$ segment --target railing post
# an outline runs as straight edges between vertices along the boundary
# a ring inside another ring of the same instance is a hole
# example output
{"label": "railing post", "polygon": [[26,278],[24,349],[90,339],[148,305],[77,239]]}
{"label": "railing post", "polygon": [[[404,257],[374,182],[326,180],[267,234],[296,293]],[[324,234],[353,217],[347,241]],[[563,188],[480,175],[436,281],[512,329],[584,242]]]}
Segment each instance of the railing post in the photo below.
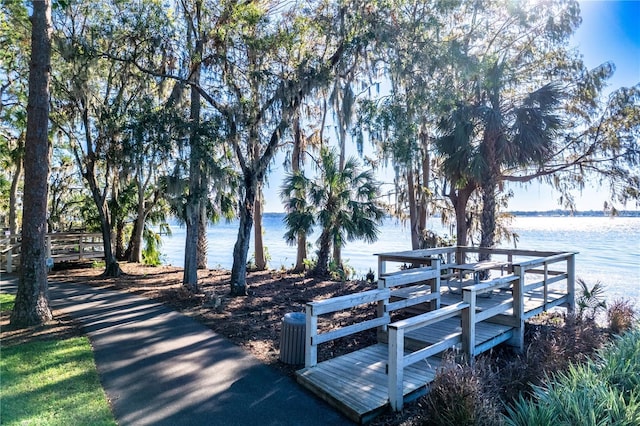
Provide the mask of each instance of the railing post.
{"label": "railing post", "polygon": [[79,236],[79,259],[83,259],[84,249],[84,232],[81,232]]}
{"label": "railing post", "polygon": [[402,409],[403,405],[403,379],[404,357],[404,329],[399,329],[394,326],[389,326],[388,358],[388,390],[389,400],[391,407],[394,411],[398,411]]}
{"label": "railing post", "polygon": [[[377,301],[377,317],[380,318],[386,315],[388,310],[389,298],[383,300]],[[386,342],[388,338],[387,333],[387,325],[377,327],[376,331],[377,337],[378,342]],[[379,276],[377,286],[378,290],[387,288],[386,283],[386,279]]]}
{"label": "railing post", "polygon": [[548,292],[548,271],[549,265],[545,260],[544,265],[544,275],[543,296],[543,304],[545,311],[547,310]]}
{"label": "railing post", "polygon": [[437,295],[437,299],[430,301],[430,309],[433,310],[439,309],[441,305],[441,260],[438,258],[432,260],[431,266],[436,270],[436,279],[432,280],[431,289],[431,293]]}
{"label": "railing post", "polygon": [[475,340],[476,332],[475,327],[476,295],[476,291],[468,288],[462,288],[463,298],[463,302],[467,303],[470,305],[462,311],[461,323],[462,331],[462,348],[464,353],[468,356],[470,365],[473,365],[475,353]]}
{"label": "railing post", "polygon": [[524,348],[524,332],[525,328],[524,323],[524,295],[525,273],[525,269],[520,265],[514,265],[514,274],[518,276],[518,280],[514,282],[512,287],[513,301],[513,314],[515,322],[517,325],[514,329],[514,336],[509,340],[509,344],[517,348],[521,352]]}
{"label": "railing post", "polygon": [[313,340],[313,338],[317,332],[317,316],[314,316],[313,311],[313,307],[307,303],[306,310],[306,317],[305,340],[305,367],[312,367],[317,365],[317,346]]}
{"label": "railing post", "polygon": [[568,306],[567,308],[569,313],[573,313],[575,310],[575,253],[571,253],[567,259],[567,284],[568,302]]}
{"label": "railing post", "polygon": [[46,234],[46,248],[47,258],[51,258],[52,256],[51,237],[51,235],[50,234]]}
{"label": "railing post", "polygon": [[13,247],[11,243],[11,241],[9,247],[7,254],[6,252],[6,269],[7,273],[12,273],[13,269]]}
{"label": "railing post", "polygon": [[379,255],[378,258],[378,279],[386,273],[386,261],[381,258],[383,257]]}

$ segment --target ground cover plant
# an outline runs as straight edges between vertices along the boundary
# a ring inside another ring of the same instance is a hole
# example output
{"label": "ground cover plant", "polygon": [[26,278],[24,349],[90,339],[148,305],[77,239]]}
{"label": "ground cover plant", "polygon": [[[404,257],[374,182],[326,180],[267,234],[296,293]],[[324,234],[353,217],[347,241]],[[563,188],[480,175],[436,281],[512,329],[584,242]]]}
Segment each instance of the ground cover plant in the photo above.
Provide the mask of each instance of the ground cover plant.
{"label": "ground cover plant", "polygon": [[596,358],[584,364],[571,365],[567,370],[559,373],[545,385],[536,387],[531,400],[521,396],[513,407],[509,407],[505,423],[511,426],[529,426],[555,424],[560,425],[636,425],[640,424],[640,329],[636,328],[618,338],[611,344],[601,350]]}

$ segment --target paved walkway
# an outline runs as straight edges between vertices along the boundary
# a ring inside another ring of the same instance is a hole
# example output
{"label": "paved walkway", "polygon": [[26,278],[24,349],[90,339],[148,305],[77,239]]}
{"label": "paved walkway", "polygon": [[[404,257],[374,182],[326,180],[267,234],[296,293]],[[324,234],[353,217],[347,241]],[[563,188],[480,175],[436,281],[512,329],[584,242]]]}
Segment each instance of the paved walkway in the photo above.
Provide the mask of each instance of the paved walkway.
{"label": "paved walkway", "polygon": [[[194,320],[148,299],[129,294],[99,289],[84,285],[50,283],[51,306],[65,311],[81,322],[92,344],[96,362],[103,386],[112,404],[114,415],[120,425],[342,425],[351,423],[329,406],[306,392],[290,378],[263,364],[243,350]],[[3,292],[15,288],[15,280],[9,280],[4,272],[0,284]]]}

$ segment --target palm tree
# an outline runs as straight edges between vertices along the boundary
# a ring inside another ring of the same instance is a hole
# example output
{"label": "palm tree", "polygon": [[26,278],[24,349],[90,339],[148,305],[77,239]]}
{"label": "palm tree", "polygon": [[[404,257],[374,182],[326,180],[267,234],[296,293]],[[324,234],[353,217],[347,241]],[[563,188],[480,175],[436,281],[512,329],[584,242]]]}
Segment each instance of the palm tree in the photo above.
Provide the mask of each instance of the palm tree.
{"label": "palm tree", "polygon": [[334,263],[341,268],[340,249],[349,241],[363,239],[368,242],[374,242],[378,236],[378,227],[384,213],[376,201],[379,194],[379,187],[376,182],[371,171],[360,171],[356,160],[352,158],[348,159],[340,171],[337,153],[324,147],[320,153],[320,174],[315,180],[310,182],[308,194],[312,205],[316,208],[316,220],[322,229],[318,242],[319,247],[317,263],[313,273],[320,276],[326,275],[328,271],[329,255],[332,244],[334,248]]}
{"label": "palm tree", "polygon": [[[487,72],[476,84],[475,97],[472,101],[460,102],[440,124],[441,137],[437,141],[438,150],[443,157],[442,166],[451,186],[449,196],[456,211],[458,234],[458,244],[466,244],[466,202],[478,187],[482,192],[481,239],[480,246],[489,248],[495,245],[496,215],[496,198],[500,191],[506,169],[542,165],[552,154],[562,122],[557,113],[563,94],[558,85],[549,83],[516,99],[504,95],[509,90],[509,83],[505,78],[504,65],[497,62],[487,68]],[[488,255],[481,255],[481,259],[488,259]]]}
{"label": "palm tree", "polygon": [[[495,243],[496,217],[496,198],[500,190],[504,169],[541,165],[551,156],[558,135],[562,125],[562,121],[557,113],[563,94],[558,85],[549,83],[523,96],[520,102],[506,102],[503,93],[507,91],[509,82],[504,79],[504,65],[498,62],[489,68],[484,85],[487,102],[478,106],[477,110],[483,129],[482,139],[478,151],[483,160],[480,164],[480,181],[482,192],[483,209],[481,219],[482,230],[480,247],[492,248]],[[488,259],[488,255],[481,255],[480,260]]]}
{"label": "palm tree", "polygon": [[296,261],[293,272],[301,272],[305,269],[304,261],[307,257],[306,246],[306,239],[311,233],[315,224],[315,217],[313,205],[308,202],[307,195],[310,184],[309,179],[305,177],[303,173],[299,171],[294,171],[285,178],[280,194],[285,204],[286,213],[284,220],[287,231],[284,236],[288,244],[298,246]]}

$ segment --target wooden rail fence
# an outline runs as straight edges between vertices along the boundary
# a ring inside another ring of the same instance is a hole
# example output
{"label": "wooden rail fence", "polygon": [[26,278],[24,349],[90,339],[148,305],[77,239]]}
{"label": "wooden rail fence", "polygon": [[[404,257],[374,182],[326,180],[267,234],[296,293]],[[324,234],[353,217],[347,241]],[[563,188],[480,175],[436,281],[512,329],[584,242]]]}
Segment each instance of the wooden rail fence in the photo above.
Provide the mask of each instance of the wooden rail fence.
{"label": "wooden rail fence", "polygon": [[[96,233],[85,233],[70,232],[66,233],[50,233],[46,234],[46,243],[47,257],[52,263],[74,260],[97,258],[104,258],[102,234]],[[11,273],[19,264],[20,259],[21,243],[20,235],[7,235],[0,239],[0,269],[4,268],[7,273]]]}

